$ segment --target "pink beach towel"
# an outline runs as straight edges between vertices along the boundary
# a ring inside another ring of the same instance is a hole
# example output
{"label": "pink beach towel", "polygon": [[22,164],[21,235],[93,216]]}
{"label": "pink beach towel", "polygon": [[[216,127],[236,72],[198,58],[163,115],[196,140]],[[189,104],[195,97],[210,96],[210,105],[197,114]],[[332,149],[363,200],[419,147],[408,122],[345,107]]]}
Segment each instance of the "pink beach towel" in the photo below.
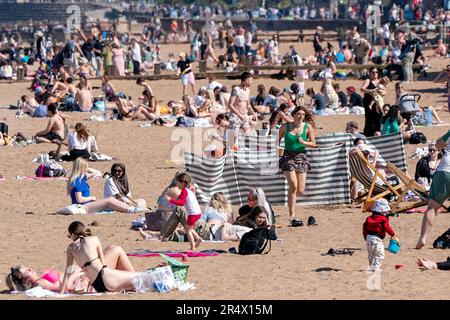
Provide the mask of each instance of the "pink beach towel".
{"label": "pink beach towel", "polygon": [[161,253],[174,258],[180,258],[184,256],[191,257],[205,257],[218,256],[220,253],[216,251],[212,250],[208,250],[203,252],[181,251],[159,251],[145,250],[141,250],[143,251],[138,251],[129,253],[126,255],[130,256],[139,257],[159,257]]}

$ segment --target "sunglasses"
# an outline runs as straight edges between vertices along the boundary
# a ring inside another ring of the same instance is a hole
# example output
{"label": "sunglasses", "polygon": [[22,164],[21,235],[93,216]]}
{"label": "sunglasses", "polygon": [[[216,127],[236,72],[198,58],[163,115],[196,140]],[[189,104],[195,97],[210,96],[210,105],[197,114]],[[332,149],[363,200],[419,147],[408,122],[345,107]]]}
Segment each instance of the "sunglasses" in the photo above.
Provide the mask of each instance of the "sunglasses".
{"label": "sunglasses", "polygon": [[119,169],[117,170],[113,170],[114,173],[119,173],[124,171]]}
{"label": "sunglasses", "polygon": [[429,149],[429,152],[437,152],[437,149]]}

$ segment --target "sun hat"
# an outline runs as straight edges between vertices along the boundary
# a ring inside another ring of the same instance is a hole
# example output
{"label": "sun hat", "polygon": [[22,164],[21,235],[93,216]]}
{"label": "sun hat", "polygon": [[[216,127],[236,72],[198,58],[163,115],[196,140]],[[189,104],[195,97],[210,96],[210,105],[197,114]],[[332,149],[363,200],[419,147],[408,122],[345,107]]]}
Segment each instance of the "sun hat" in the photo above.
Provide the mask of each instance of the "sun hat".
{"label": "sun hat", "polygon": [[391,209],[387,200],[383,198],[376,199],[371,209],[372,213],[373,212],[384,214],[387,213],[391,211]]}
{"label": "sun hat", "polygon": [[357,146],[361,152],[370,152],[372,151],[370,147],[367,144],[363,143],[364,144],[360,144]]}

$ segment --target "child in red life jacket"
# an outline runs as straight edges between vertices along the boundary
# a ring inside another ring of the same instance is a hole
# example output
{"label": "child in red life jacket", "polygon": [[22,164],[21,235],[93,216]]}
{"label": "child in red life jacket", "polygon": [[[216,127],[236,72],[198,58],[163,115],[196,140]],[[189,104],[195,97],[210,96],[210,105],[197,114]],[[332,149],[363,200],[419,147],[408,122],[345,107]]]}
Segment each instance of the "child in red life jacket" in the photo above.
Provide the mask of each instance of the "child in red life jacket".
{"label": "child in red life jacket", "polygon": [[389,224],[389,220],[386,215],[392,211],[387,200],[382,198],[376,200],[372,208],[372,215],[367,218],[363,225],[363,235],[367,245],[369,264],[369,271],[377,271],[381,270],[381,265],[384,259],[384,247],[383,240],[387,232],[390,235],[391,239],[399,240]]}

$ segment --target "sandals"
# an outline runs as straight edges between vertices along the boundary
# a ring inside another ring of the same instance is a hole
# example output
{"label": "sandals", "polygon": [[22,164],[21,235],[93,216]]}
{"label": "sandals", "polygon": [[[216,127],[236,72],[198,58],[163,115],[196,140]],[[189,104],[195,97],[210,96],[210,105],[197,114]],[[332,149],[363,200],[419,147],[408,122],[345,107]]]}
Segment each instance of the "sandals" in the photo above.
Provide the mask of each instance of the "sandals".
{"label": "sandals", "polygon": [[302,220],[295,218],[293,218],[290,222],[289,226],[292,227],[299,227],[304,225]]}

